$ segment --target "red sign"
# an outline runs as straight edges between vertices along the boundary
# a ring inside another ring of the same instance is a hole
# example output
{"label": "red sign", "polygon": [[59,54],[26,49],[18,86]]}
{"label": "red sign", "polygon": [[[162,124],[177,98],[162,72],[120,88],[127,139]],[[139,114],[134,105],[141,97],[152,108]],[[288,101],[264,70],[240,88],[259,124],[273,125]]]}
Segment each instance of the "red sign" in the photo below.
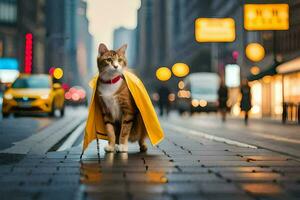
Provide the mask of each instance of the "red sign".
{"label": "red sign", "polygon": [[30,74],[32,72],[32,68],[33,52],[32,54],[33,50],[33,37],[32,33],[27,33],[25,36],[25,54],[24,59],[25,57],[24,62],[24,72],[28,74]]}

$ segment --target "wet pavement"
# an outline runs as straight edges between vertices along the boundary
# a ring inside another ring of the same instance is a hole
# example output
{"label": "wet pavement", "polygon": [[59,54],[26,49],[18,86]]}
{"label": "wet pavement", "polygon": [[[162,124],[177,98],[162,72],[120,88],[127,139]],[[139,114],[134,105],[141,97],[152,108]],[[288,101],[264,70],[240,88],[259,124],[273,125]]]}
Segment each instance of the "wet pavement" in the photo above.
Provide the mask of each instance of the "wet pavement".
{"label": "wet pavement", "polygon": [[199,132],[203,132],[208,134],[233,140],[268,149],[300,158],[300,150],[299,146],[300,142],[300,126],[297,124],[282,124],[280,120],[271,120],[250,118],[248,126],[245,126],[243,119],[230,116],[227,116],[226,123],[222,123],[221,116],[214,113],[205,113],[195,114],[191,116],[180,116],[175,112],[171,112],[169,117],[165,119],[168,125],[175,127],[183,128],[187,129],[187,133],[190,130],[195,130]]}
{"label": "wet pavement", "polygon": [[101,156],[100,163],[97,155],[95,143],[92,143],[80,162],[81,147],[77,146],[63,152],[50,152],[44,155],[28,155],[18,163],[0,166],[0,187],[1,199],[95,199],[171,199],[175,200],[188,199],[228,199],[232,200],[237,199],[300,199],[300,161],[295,158],[263,149],[244,148],[172,131],[166,129],[166,139],[156,148],[150,147],[146,154],[138,153],[138,146],[134,144],[130,145],[129,154],[104,154],[103,149],[104,142],[100,142]]}

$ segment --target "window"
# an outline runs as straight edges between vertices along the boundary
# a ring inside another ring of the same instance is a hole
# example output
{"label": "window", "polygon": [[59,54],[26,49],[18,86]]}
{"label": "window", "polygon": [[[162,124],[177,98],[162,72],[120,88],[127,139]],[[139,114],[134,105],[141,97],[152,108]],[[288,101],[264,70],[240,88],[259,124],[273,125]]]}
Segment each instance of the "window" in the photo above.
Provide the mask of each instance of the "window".
{"label": "window", "polygon": [[17,4],[16,0],[0,0],[0,23],[15,23],[17,20]]}
{"label": "window", "polygon": [[15,88],[50,88],[50,80],[48,76],[40,76],[39,75],[35,76],[23,77],[17,79],[13,84],[12,87]]}

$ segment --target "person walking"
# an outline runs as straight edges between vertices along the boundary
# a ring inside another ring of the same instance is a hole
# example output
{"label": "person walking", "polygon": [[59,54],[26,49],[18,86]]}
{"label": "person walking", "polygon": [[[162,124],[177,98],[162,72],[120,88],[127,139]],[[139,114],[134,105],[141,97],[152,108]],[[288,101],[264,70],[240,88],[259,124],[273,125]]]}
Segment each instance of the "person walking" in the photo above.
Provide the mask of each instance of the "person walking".
{"label": "person walking", "polygon": [[218,95],[219,111],[221,114],[222,118],[222,122],[225,122],[226,120],[227,106],[228,94],[228,90],[227,86],[226,86],[223,78],[221,78],[220,83],[220,85],[218,91]]}
{"label": "person walking", "polygon": [[169,107],[170,107],[169,103],[169,99],[168,99],[170,92],[169,88],[164,84],[163,84],[159,87],[158,91],[159,99],[158,104],[159,102],[160,116],[163,116],[165,112],[166,114],[167,116],[169,112]]}
{"label": "person walking", "polygon": [[241,93],[242,97],[240,106],[242,111],[244,112],[244,119],[245,125],[248,125],[248,114],[252,106],[251,103],[251,92],[250,87],[248,83],[247,79],[243,79],[242,82],[241,89]]}

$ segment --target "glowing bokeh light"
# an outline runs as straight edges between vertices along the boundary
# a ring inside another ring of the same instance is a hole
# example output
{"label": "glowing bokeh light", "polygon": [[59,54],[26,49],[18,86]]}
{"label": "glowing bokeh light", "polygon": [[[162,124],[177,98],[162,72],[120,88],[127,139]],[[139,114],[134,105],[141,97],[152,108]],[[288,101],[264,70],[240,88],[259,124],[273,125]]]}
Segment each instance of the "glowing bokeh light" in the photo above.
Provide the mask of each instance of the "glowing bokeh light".
{"label": "glowing bokeh light", "polygon": [[173,74],[178,77],[183,77],[187,75],[188,75],[189,71],[189,66],[187,64],[183,63],[177,63],[173,65],[172,70]]}
{"label": "glowing bokeh light", "polygon": [[247,45],[245,52],[248,59],[255,62],[259,62],[260,61],[264,58],[265,54],[265,50],[263,46],[257,43],[251,43]]}
{"label": "glowing bokeh light", "polygon": [[54,72],[53,73],[53,77],[56,79],[61,79],[63,76],[63,70],[60,68],[55,68]]}
{"label": "glowing bokeh light", "polygon": [[171,77],[171,73],[170,69],[169,69],[166,67],[161,67],[157,69],[156,74],[157,79],[161,81],[166,81],[170,79]]}

